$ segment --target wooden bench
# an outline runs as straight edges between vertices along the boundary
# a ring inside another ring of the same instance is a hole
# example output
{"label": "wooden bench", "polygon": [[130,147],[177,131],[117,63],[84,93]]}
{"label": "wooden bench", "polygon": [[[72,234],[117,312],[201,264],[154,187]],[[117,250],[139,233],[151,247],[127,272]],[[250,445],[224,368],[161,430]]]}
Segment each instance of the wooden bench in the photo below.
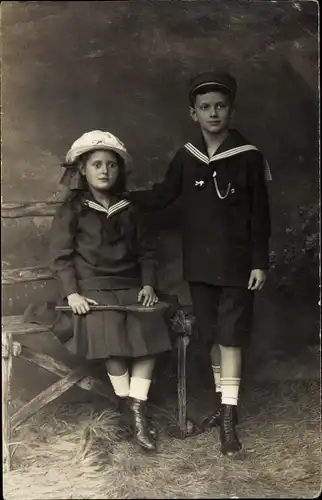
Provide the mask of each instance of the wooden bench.
{"label": "wooden bench", "polygon": [[[2,316],[2,421],[4,470],[8,472],[11,468],[11,432],[23,423],[38,411],[70,389],[71,387],[76,386],[104,397],[108,399],[111,406],[115,408],[117,399],[113,392],[109,390],[107,386],[86,371],[82,365],[73,369],[49,356],[31,349],[23,344],[21,339],[23,335],[34,334],[41,335],[49,331],[46,327],[23,322],[23,316]],[[12,363],[14,357],[18,357],[36,365],[58,376],[59,380],[47,388],[18,410],[10,417],[9,413],[11,397]],[[186,372],[186,350],[190,340],[193,321],[193,317],[187,308],[181,306],[172,322],[174,330],[177,334],[178,364],[178,428],[177,437],[182,439],[186,437],[193,427],[193,423],[187,421]],[[35,203],[11,204],[2,204],[1,218],[42,217],[53,217],[60,202],[33,202]],[[17,269],[2,270],[2,285],[8,285],[53,279],[51,272],[47,266],[37,266]]]}

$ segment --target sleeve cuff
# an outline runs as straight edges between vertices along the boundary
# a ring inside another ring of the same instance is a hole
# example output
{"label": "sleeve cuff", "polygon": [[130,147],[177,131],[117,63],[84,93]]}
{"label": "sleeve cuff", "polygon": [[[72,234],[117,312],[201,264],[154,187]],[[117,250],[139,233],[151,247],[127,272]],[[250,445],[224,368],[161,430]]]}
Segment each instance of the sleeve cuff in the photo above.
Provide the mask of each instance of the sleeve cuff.
{"label": "sleeve cuff", "polygon": [[259,269],[268,270],[269,268],[269,257],[268,253],[264,252],[266,253],[259,253],[253,254],[251,264],[252,269]]}
{"label": "sleeve cuff", "polygon": [[142,286],[152,286],[150,287],[156,288],[157,284],[157,278],[155,269],[153,264],[152,263],[148,265],[146,263],[142,266],[141,270],[141,274]]}
{"label": "sleeve cuff", "polygon": [[59,276],[61,284],[62,294],[66,297],[74,293],[79,293],[79,292],[76,280],[72,279],[67,279],[61,276]]}

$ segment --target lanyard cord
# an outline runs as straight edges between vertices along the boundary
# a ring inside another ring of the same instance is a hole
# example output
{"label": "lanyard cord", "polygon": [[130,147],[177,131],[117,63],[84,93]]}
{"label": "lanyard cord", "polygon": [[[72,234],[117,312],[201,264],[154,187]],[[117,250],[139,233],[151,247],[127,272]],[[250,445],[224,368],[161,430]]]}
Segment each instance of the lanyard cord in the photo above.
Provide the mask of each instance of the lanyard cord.
{"label": "lanyard cord", "polygon": [[231,186],[231,183],[229,183],[226,191],[225,195],[223,195],[221,194],[217,183],[216,176],[216,172],[214,172],[213,177],[213,179],[216,191],[219,198],[223,200],[224,199],[229,195]]}

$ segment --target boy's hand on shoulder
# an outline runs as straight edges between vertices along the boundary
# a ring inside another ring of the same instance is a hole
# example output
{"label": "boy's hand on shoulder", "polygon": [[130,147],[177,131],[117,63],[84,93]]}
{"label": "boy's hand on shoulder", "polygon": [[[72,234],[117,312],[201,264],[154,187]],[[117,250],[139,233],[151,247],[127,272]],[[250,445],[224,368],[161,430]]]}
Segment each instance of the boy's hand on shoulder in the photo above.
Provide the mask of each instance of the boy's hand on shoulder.
{"label": "boy's hand on shoulder", "polygon": [[260,269],[253,269],[251,272],[248,284],[248,290],[255,291],[259,290],[258,291],[262,289],[265,283],[267,278],[266,273],[264,270]]}
{"label": "boy's hand on shoulder", "polygon": [[98,303],[94,300],[83,296],[77,293],[72,293],[74,294],[70,294],[67,298],[68,304],[71,308],[74,314],[87,314],[90,310],[90,305],[98,305]]}
{"label": "boy's hand on shoulder", "polygon": [[149,307],[154,305],[154,304],[158,303],[159,300],[152,286],[146,285],[140,290],[140,291],[138,295],[138,302],[142,302],[143,306]]}

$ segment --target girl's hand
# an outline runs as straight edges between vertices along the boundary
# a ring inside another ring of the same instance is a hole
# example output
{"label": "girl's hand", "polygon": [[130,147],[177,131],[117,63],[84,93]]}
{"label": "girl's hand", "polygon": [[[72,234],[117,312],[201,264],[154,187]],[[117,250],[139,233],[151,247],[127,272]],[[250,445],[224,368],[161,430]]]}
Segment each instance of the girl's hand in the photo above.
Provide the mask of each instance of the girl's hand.
{"label": "girl's hand", "polygon": [[94,305],[98,305],[98,303],[94,300],[83,296],[77,293],[72,293],[74,294],[70,294],[67,298],[68,302],[68,304],[71,308],[74,314],[86,314],[89,312],[90,308],[90,304]]}
{"label": "girl's hand", "polygon": [[263,270],[259,269],[255,269],[251,271],[251,272],[248,284],[248,290],[254,291],[258,290],[259,292],[263,287],[266,281],[266,272]]}
{"label": "girl's hand", "polygon": [[138,302],[142,302],[143,299],[143,305],[148,307],[158,303],[159,300],[157,296],[154,291],[153,287],[146,285],[140,291],[138,295]]}

